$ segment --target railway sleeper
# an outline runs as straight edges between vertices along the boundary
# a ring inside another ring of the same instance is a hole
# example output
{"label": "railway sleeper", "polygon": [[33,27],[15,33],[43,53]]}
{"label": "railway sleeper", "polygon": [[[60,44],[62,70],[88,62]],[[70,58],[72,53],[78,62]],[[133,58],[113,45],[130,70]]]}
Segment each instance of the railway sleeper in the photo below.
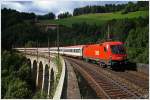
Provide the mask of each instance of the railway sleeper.
{"label": "railway sleeper", "polygon": [[108,93],[111,97],[126,97],[124,98],[128,97],[132,97],[133,96],[127,93],[125,93],[121,91],[119,92],[120,91],[116,92],[112,92]]}
{"label": "railway sleeper", "polygon": [[103,86],[108,86],[108,83],[105,82],[105,83],[101,81],[98,81],[96,82]]}
{"label": "railway sleeper", "polygon": [[119,95],[117,96],[122,95],[127,95],[128,93],[123,92],[120,90],[118,91],[109,91],[108,94],[111,95]]}
{"label": "railway sleeper", "polygon": [[114,89],[104,88],[106,92],[117,92],[121,90],[119,89]]}
{"label": "railway sleeper", "polygon": [[111,96],[112,99],[131,99],[131,97],[124,95],[118,97],[114,95],[115,96]]}
{"label": "railway sleeper", "polygon": [[105,84],[100,86],[103,86],[101,87],[112,89],[118,89],[118,87],[116,86],[110,85],[112,84],[106,84],[108,85]]}

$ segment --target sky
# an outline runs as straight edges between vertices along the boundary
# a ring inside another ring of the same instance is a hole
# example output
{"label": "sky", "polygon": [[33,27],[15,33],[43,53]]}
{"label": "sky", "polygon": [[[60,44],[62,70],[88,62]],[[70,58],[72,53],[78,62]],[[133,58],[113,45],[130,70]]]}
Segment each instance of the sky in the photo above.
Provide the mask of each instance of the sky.
{"label": "sky", "polygon": [[1,9],[5,8],[9,8],[14,9],[20,12],[32,12],[36,14],[37,15],[42,15],[46,14],[50,12],[53,12],[56,16],[61,13],[68,12],[72,14],[74,9],[74,8],[83,7],[89,5],[97,5],[114,4],[121,4],[129,2],[127,1],[89,1],[81,0],[83,1],[79,0],[15,0],[17,1],[13,0],[2,0],[1,3],[2,1],[1,5]]}

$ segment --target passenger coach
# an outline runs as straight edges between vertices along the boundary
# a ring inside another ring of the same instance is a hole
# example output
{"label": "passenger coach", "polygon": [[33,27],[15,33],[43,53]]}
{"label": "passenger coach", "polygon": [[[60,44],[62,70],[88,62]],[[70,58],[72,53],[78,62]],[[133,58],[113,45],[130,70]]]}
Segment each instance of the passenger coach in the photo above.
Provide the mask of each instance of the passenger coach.
{"label": "passenger coach", "polygon": [[[78,46],[74,46],[60,47],[59,49],[59,53],[63,55],[76,57],[80,57],[81,59],[82,55],[83,51],[82,53],[83,47],[85,45],[76,45]],[[57,53],[58,48],[56,47],[52,47],[54,48],[50,48],[50,52],[53,53]]]}

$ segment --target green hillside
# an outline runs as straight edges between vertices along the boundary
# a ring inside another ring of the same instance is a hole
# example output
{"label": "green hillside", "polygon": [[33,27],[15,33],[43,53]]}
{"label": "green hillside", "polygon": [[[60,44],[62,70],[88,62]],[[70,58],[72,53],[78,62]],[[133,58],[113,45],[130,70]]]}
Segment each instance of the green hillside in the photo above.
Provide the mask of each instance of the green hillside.
{"label": "green hillside", "polygon": [[73,22],[74,23],[87,22],[87,23],[90,24],[96,23],[97,25],[101,25],[105,23],[106,21],[114,19],[122,19],[127,18],[131,19],[132,18],[136,18],[140,16],[144,17],[149,15],[149,12],[147,11],[137,11],[135,12],[130,12],[127,14],[121,14],[121,12],[110,13],[106,13],[92,14],[86,14],[78,16],[75,16],[68,18],[56,20],[40,20],[41,23],[49,23],[56,24],[56,23],[67,26],[71,26]]}

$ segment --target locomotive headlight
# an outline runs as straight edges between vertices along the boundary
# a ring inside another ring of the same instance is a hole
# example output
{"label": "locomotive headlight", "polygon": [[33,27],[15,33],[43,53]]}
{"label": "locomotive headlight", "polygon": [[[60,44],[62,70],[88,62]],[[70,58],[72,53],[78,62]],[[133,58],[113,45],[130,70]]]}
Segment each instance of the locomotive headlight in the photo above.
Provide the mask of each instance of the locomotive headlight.
{"label": "locomotive headlight", "polygon": [[124,56],[123,59],[126,60],[127,58],[127,56]]}

